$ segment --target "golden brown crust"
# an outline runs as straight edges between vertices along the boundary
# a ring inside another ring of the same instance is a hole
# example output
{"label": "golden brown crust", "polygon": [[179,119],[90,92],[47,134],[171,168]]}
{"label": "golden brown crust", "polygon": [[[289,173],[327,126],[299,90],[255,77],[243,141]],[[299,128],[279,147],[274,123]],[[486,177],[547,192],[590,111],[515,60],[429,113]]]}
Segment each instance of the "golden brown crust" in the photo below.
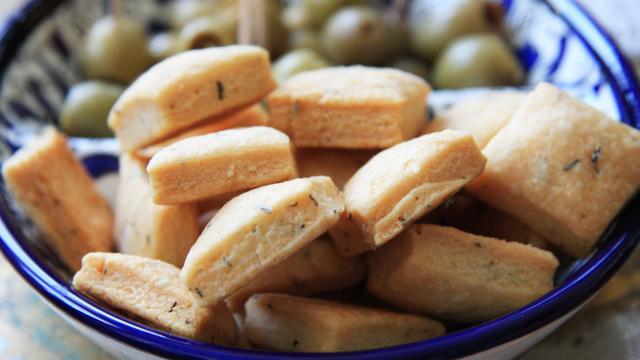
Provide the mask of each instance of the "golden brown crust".
{"label": "golden brown crust", "polygon": [[572,256],[581,257],[588,254],[613,218],[636,190],[640,182],[640,132],[614,120],[549,84],[541,83],[529,96],[510,122],[489,143],[483,151],[489,160],[486,171],[467,188],[471,193],[492,206],[513,216],[539,233],[560,249]]}
{"label": "golden brown crust", "polygon": [[201,308],[194,303],[192,297],[179,281],[179,268],[161,261],[137,256],[113,253],[90,253],[83,258],[82,267],[73,278],[73,286],[80,291],[114,308],[125,312],[153,327],[179,335],[204,341],[225,345],[238,345],[240,339],[235,321],[229,309],[221,302],[210,308]]}
{"label": "golden brown crust", "polygon": [[451,130],[446,130],[438,133],[430,134],[402,143],[378,153],[353,176],[344,187],[344,194],[347,208],[336,227],[330,229],[330,234],[336,243],[338,251],[345,256],[355,255],[379,247],[408,227],[419,218],[435,208],[482,172],[486,160],[469,134]]}
{"label": "golden brown crust", "polygon": [[82,256],[91,251],[110,251],[113,245],[112,235],[113,221],[113,214],[107,202],[99,192],[90,176],[68,147],[65,137],[53,128],[48,128],[5,162],[2,169],[4,180],[10,192],[24,211],[37,226],[44,236],[44,240],[53,248],[67,266],[74,271],[80,268]]}
{"label": "golden brown crust", "polygon": [[445,333],[445,328],[441,323],[426,317],[373,308],[345,304],[323,300],[304,298],[278,294],[259,294],[250,298],[246,305],[245,328],[250,342],[263,348],[284,351],[307,352],[324,352],[353,351],[390,346],[414,342],[440,336]]}
{"label": "golden brown crust", "polygon": [[450,227],[424,224],[413,226],[389,244],[367,255],[368,269],[367,288],[376,296],[405,310],[466,323],[476,323],[492,319],[521,307],[543,295],[553,288],[553,278],[558,262],[552,253],[527,245],[469,234]]}
{"label": "golden brown crust", "polygon": [[426,98],[431,89],[421,78],[393,69],[382,69],[356,66],[320,69],[299,74],[286,81],[268,97],[270,117],[270,125],[275,127],[288,134],[296,146],[304,147],[363,148],[385,148],[414,137],[423,125],[426,105]]}
{"label": "golden brown crust", "polygon": [[123,93],[114,106],[109,116],[109,125],[117,136],[122,152],[128,152],[153,143],[210,117],[231,112],[258,101],[275,88],[276,84],[271,76],[268,53],[259,47],[244,45],[235,45],[188,51],[171,57],[157,64],[145,72]]}
{"label": "golden brown crust", "polygon": [[227,297],[248,283],[261,273],[283,261],[321,235],[330,227],[336,223],[344,208],[344,202],[338,190],[328,176],[297,179],[265,186],[243,193],[225,204],[214,216],[190,251],[181,272],[181,280],[191,291],[200,305],[209,305]]}
{"label": "golden brown crust", "polygon": [[151,160],[147,168],[153,191],[153,201],[159,204],[174,204],[202,200],[226,193],[249,189],[268,184],[287,180],[296,177],[296,168],[289,137],[271,127],[252,127],[226,130],[210,134],[191,137],[177,142],[159,151]]}
{"label": "golden brown crust", "polygon": [[119,251],[123,253],[153,258],[181,267],[191,246],[196,240],[200,232],[200,226],[198,222],[198,209],[195,203],[179,205],[156,205],[152,200],[151,188],[144,164],[131,155],[122,155],[120,159],[120,184],[118,190],[115,215],[116,219],[115,230],[116,243]]}

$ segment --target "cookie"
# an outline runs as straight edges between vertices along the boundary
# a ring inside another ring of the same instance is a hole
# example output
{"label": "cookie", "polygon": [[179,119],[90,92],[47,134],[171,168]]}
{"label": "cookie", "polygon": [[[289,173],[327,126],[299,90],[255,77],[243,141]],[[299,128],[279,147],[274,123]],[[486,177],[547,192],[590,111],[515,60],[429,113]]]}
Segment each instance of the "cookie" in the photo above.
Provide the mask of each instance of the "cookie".
{"label": "cookie", "polygon": [[482,172],[484,168],[486,160],[469,134],[451,130],[446,130],[441,132],[430,134],[402,143],[378,153],[353,176],[344,187],[346,210],[337,225],[329,231],[336,244],[339,253],[346,256],[351,256],[379,247],[397,235],[419,218],[435,208]]}
{"label": "cookie", "polygon": [[365,266],[363,257],[354,257],[348,258],[340,256],[336,251],[329,237],[323,236],[303,248],[279,264],[258,275],[257,277],[237,291],[225,301],[233,312],[243,311],[245,301],[253,294],[268,292],[273,292],[297,295],[311,295],[324,292],[336,291],[350,287],[361,281],[365,275]]}
{"label": "cookie", "polygon": [[478,323],[492,319],[517,309],[533,301],[552,290],[554,274],[559,262],[550,252],[515,242],[510,242],[466,233],[451,227],[424,224],[413,226],[390,243],[367,255],[368,272],[367,289],[377,297],[404,310],[463,323]]}
{"label": "cookie", "polygon": [[262,126],[267,125],[267,114],[260,105],[254,105],[224,117],[221,119],[215,118],[209,121],[204,124],[189,130],[182,132],[175,136],[165,140],[139,149],[135,152],[136,156],[145,161],[149,161],[158,151],[176,142],[190,137],[207,134],[232,128],[255,126]]}
{"label": "cookie", "polygon": [[626,202],[636,191],[640,182],[640,132],[609,117],[549,84],[540,83],[528,97],[508,124],[498,132],[482,151],[488,158],[487,170],[468,187],[468,191],[486,203],[514,217],[537,232],[562,251],[574,257],[583,257],[589,253],[612,220]]}
{"label": "cookie", "polygon": [[143,163],[131,155],[121,155],[120,160],[120,180],[116,202],[115,217],[115,230],[116,244],[119,251],[123,253],[158,259],[172,264],[181,267],[188,252],[200,233],[197,204],[193,203],[178,205],[157,205],[152,200],[151,188],[145,168]]}
{"label": "cookie", "polygon": [[175,204],[205,199],[233,191],[245,190],[263,185],[284,181],[296,177],[295,162],[289,138],[277,130],[267,127],[250,127],[226,130],[210,134],[192,137],[177,142],[159,151],[151,160],[147,168],[153,192],[153,201],[159,204]]}
{"label": "cookie", "polygon": [[367,307],[345,304],[323,300],[305,298],[279,294],[259,294],[250,298],[246,305],[245,329],[248,338],[251,343],[265,349],[282,351],[305,352],[329,352],[352,351],[384,347],[420,341],[443,335],[446,331],[442,324],[426,317]]}
{"label": "cookie", "polygon": [[467,131],[473,136],[479,148],[483,148],[489,141],[510,119],[524,101],[527,93],[514,91],[497,91],[462,100],[448,108],[437,113],[434,119],[427,123],[423,129],[422,134],[432,133],[448,129]]}
{"label": "cookie", "polygon": [[35,224],[43,235],[45,241],[71,270],[75,271],[80,268],[82,256],[92,251],[110,251],[113,245],[113,216],[111,208],[100,193],[86,170],[69,148],[65,137],[53,128],[49,127],[5,161],[2,169],[4,181],[11,194],[26,214]]}
{"label": "cookie", "polygon": [[234,111],[243,108],[260,100],[275,88],[276,84],[271,76],[269,56],[266,50],[259,47],[246,45],[232,45],[187,51],[171,57],[153,66],[131,84],[114,105],[109,115],[108,124],[116,135],[122,152],[125,153],[156,142],[193,126],[202,120]]}
{"label": "cookie", "polygon": [[427,96],[431,88],[420,78],[411,74],[394,69],[386,69],[358,66],[346,66],[307,71],[296,75],[286,81],[268,97],[270,125],[288,134],[296,146],[301,147],[360,148],[365,149],[386,148],[416,136],[424,123]]}
{"label": "cookie", "polygon": [[198,303],[204,306],[212,304],[229,296],[263,272],[280,263],[320,236],[336,223],[344,209],[344,202],[338,190],[329,177],[312,177],[296,179],[276,184],[269,185],[245,192],[228,202],[219,210],[208,224],[190,251],[181,272],[182,282],[190,289]]}
{"label": "cookie", "polygon": [[234,346],[239,344],[240,338],[234,318],[223,301],[208,308],[202,308],[195,304],[190,293],[182,285],[179,280],[179,269],[173,265],[157,260],[131,255],[112,253],[90,253],[83,258],[82,267],[73,277],[73,286],[78,290],[117,310],[121,311],[152,327],[178,335],[216,344]]}

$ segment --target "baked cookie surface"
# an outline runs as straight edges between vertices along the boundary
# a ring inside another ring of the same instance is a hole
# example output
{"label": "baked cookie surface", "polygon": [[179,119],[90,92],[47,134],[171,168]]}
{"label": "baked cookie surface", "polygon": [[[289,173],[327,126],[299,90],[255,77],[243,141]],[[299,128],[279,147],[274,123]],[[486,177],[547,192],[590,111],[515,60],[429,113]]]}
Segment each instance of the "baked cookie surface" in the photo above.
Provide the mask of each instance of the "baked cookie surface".
{"label": "baked cookie surface", "polygon": [[110,251],[113,245],[113,214],[111,208],[100,193],[84,167],[69,148],[65,137],[50,126],[4,162],[2,169],[3,177],[9,191],[24,211],[40,230],[46,242],[51,246],[65,264],[74,272],[80,268],[82,256],[92,251]]}
{"label": "baked cookie surface", "polygon": [[175,204],[205,199],[226,193],[253,188],[263,185],[288,180],[296,176],[295,162],[290,141],[286,135],[273,128],[259,126],[226,130],[210,134],[191,137],[177,142],[159,151],[151,160],[147,168],[153,191],[153,201],[159,204]]}
{"label": "baked cookie surface", "polygon": [[435,208],[482,172],[486,161],[474,141],[471,135],[453,130],[446,130],[441,132],[430,134],[402,143],[378,153],[351,178],[344,187],[346,209],[338,224],[329,231],[340,253],[347,256],[355,255],[378,247],[390,240],[412,224],[416,220]]}
{"label": "baked cookie surface", "polygon": [[276,184],[268,185],[248,191],[230,200],[219,210],[208,224],[190,251],[181,272],[181,280],[190,290],[201,305],[209,305],[227,297],[265,271],[280,263],[320,236],[336,223],[344,209],[344,202],[338,190],[329,177],[311,177],[291,180]]}
{"label": "baked cookie surface", "polygon": [[542,296],[553,289],[553,278],[558,262],[552,253],[528,245],[469,234],[453,228],[425,224],[415,225],[385,246],[367,255],[368,269],[367,289],[374,295],[405,310],[464,323],[477,323],[489,320],[517,309]]}
{"label": "baked cookie surface", "polygon": [[247,338],[253,343],[268,349],[301,352],[326,352],[353,351],[390,346],[419,341],[443,335],[446,329],[440,322],[426,317],[373,308],[315,299],[278,294],[258,294],[250,298],[245,307],[246,313],[245,323]]}
{"label": "baked cookie surface", "polygon": [[246,45],[233,45],[188,51],[171,57],[153,66],[132,83],[114,105],[110,113],[108,123],[116,135],[122,152],[128,152],[158,141],[209,117],[221,115],[257,102],[275,88],[276,84],[271,75],[269,57],[267,51],[259,47]]}
{"label": "baked cookie surface", "polygon": [[637,189],[640,183],[640,132],[616,121],[549,84],[541,83],[527,98],[507,126],[500,130],[482,151],[489,160],[485,172],[468,186],[468,191],[488,204],[511,215],[540,234],[564,252],[575,257],[581,257],[587,255],[621,208]]}
{"label": "baked cookie surface", "polygon": [[321,69],[300,73],[285,82],[268,97],[270,125],[288,134],[296,146],[303,147],[359,148],[364,149],[385,148],[409,139],[417,135],[425,121],[426,101],[430,88],[421,78],[395,69],[384,69],[359,66],[347,66]]}

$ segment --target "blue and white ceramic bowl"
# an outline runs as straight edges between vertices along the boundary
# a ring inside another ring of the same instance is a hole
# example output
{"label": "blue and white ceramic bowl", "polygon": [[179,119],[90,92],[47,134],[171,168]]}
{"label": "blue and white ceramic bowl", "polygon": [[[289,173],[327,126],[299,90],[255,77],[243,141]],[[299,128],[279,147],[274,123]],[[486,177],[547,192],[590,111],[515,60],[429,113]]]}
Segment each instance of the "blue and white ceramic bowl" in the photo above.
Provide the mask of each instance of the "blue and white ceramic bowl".
{"label": "blue and white ceramic bowl", "polygon": [[[335,354],[292,354],[230,349],[190,340],[152,329],[106,309],[71,288],[69,275],[39,238],[39,233],[17,208],[13,200],[0,183],[0,248],[14,267],[48,304],[82,333],[119,358],[227,358],[231,359],[336,358],[362,359],[415,358],[511,358],[535,344],[565,321],[592,297],[623,263],[635,246],[640,236],[640,197],[634,198],[611,225],[596,249],[588,258],[564,263],[558,273],[556,289],[523,308],[487,323],[450,333],[442,337],[417,343],[375,350]],[[80,80],[79,70],[73,56],[81,38],[91,23],[104,13],[102,1],[70,0],[32,0],[6,23],[0,34],[0,159],[5,159],[45,124],[56,123],[64,95],[69,85]],[[640,92],[634,75],[612,41],[588,15],[571,0],[503,0],[509,34],[528,73],[527,82],[531,85],[543,80],[554,83],[628,125],[640,128]],[[100,140],[73,138],[71,145],[101,184],[108,188],[117,169],[116,147],[112,139]],[[129,2],[127,12],[147,24],[150,31],[159,26],[157,16],[168,1],[138,0]],[[443,91],[434,93],[433,102],[441,104],[463,94]]]}

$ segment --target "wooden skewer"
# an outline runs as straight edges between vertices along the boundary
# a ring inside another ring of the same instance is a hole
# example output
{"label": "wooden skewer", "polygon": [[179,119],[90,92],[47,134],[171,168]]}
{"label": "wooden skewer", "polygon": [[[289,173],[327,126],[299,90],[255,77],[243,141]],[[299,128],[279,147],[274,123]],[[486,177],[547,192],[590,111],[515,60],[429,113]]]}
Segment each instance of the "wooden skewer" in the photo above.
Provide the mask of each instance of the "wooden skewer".
{"label": "wooden skewer", "polygon": [[267,48],[268,44],[267,31],[267,15],[266,0],[239,0],[238,38],[240,44],[251,44],[261,46]]}

